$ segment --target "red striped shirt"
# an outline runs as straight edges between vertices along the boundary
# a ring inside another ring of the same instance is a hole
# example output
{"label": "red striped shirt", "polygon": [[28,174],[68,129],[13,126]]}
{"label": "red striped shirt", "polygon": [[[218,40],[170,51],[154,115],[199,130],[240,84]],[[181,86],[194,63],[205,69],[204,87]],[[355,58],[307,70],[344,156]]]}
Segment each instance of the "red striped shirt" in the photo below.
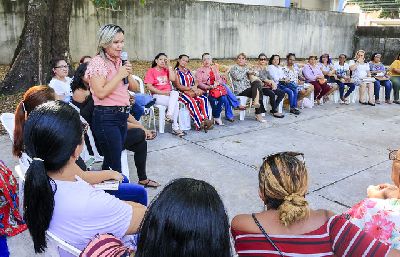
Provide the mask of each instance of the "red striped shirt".
{"label": "red striped shirt", "polygon": [[[332,217],[323,225],[319,228],[311,232],[300,235],[270,235],[271,239],[285,256],[323,257],[326,256],[373,257],[386,256],[390,249],[388,245],[383,244],[369,235],[362,231],[342,216],[337,215]],[[263,257],[268,256],[280,256],[279,252],[268,242],[263,234],[251,234],[232,229],[232,233],[235,243],[235,248],[239,256]]]}

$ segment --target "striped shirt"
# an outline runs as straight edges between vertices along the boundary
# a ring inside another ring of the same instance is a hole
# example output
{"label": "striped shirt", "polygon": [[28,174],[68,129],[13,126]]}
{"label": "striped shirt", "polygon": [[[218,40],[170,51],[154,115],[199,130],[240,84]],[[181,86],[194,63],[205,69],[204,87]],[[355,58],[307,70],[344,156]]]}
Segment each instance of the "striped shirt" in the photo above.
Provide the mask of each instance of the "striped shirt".
{"label": "striped shirt", "polygon": [[194,86],[194,83],[195,81],[193,76],[189,69],[186,69],[186,68],[183,70],[179,69],[179,67],[178,67],[174,70],[176,70],[177,74],[178,77],[181,85],[185,87],[190,87]]}
{"label": "striped shirt", "polygon": [[[323,225],[319,228],[311,232],[300,235],[270,235],[271,239],[285,256],[308,257],[342,256],[357,257],[386,256],[390,250],[388,245],[382,243],[375,239],[371,236],[362,231],[342,216],[337,215],[332,217]],[[235,248],[239,256],[263,257],[270,256],[281,256],[267,240],[263,234],[250,234],[232,229],[232,233],[235,243]]]}

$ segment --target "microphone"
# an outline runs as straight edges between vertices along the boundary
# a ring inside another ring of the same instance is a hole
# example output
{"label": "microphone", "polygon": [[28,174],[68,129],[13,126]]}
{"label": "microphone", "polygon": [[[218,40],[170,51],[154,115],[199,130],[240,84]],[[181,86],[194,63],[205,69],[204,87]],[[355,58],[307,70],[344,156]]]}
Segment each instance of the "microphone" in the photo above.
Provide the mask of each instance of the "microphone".
{"label": "microphone", "polygon": [[[128,60],[128,53],[126,52],[121,52],[121,55],[122,65],[126,65],[125,64]],[[129,84],[128,79],[128,77],[125,77],[123,80],[123,83],[126,84],[124,85]]]}

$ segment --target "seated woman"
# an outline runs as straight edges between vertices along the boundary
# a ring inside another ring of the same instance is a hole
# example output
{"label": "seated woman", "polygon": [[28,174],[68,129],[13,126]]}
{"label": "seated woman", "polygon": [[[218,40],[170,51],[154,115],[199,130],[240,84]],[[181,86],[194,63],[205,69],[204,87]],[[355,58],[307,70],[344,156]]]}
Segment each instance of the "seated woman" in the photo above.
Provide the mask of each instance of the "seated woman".
{"label": "seated woman", "polygon": [[197,83],[194,78],[191,72],[186,66],[189,61],[189,56],[184,54],[179,56],[177,64],[175,65],[176,75],[175,86],[180,92],[180,96],[179,100],[186,106],[194,123],[197,131],[203,129],[207,132],[207,130],[212,128],[212,123],[208,114],[208,99],[201,89],[197,89]]}
{"label": "seated woman", "polygon": [[69,102],[71,98],[72,93],[71,92],[70,84],[72,80],[68,75],[69,70],[69,66],[65,60],[60,58],[61,59],[54,59],[51,61],[53,77],[49,83],[49,86],[54,89],[54,90],[56,94],[56,99],[58,100],[62,100],[66,102]]}
{"label": "seated woman", "polygon": [[394,93],[394,100],[393,102],[397,104],[400,104],[399,96],[400,86],[400,55],[399,53],[397,57],[390,66],[389,69],[390,80],[392,84]]}
{"label": "seated woman", "polygon": [[255,110],[255,116],[256,120],[262,123],[266,122],[263,118],[261,114],[266,112],[263,102],[263,94],[262,90],[263,84],[260,79],[255,79],[250,82],[249,75],[253,74],[253,72],[247,65],[246,60],[246,56],[244,53],[240,53],[237,57],[237,64],[232,67],[229,72],[232,82],[234,89],[234,93],[239,96],[245,96],[252,99]]}
{"label": "seated woman", "polygon": [[171,82],[175,81],[176,76],[175,72],[171,66],[166,54],[164,53],[160,53],[155,56],[153,61],[152,66],[146,73],[144,80],[145,85],[153,95],[156,100],[155,104],[162,105],[167,107],[166,117],[166,121],[171,122],[172,124],[172,134],[177,136],[182,137],[186,135],[186,133],[180,129],[178,122],[179,110],[179,106],[178,102],[179,96],[179,92],[172,90]]}
{"label": "seated woman", "polygon": [[329,93],[331,89],[327,83],[327,81],[324,76],[321,70],[317,64],[317,56],[312,55],[308,57],[308,62],[303,68],[302,72],[307,82],[313,85],[314,87],[314,100],[317,104],[321,104],[323,100],[322,99],[323,97]]}
{"label": "seated woman", "polygon": [[[365,63],[365,50],[358,50],[356,53],[355,60],[351,60],[349,63],[350,70],[352,71],[352,78],[356,86],[359,86],[359,103],[364,105],[368,105],[375,106],[374,89],[374,83],[375,79],[371,78],[370,67],[368,63]],[[367,95],[367,88],[368,90],[368,98]]]}
{"label": "seated woman", "polygon": [[231,253],[228,218],[221,199],[214,187],[203,181],[190,178],[181,178],[175,180],[165,187],[155,199],[149,207],[140,228],[140,237],[135,257],[204,257],[231,257]]}
{"label": "seated woman", "polygon": [[[146,170],[147,150],[147,140],[151,140],[155,138],[156,132],[145,129],[143,125],[139,122],[131,115],[129,114],[127,126],[128,124],[127,134],[124,145],[124,149],[134,152],[134,159],[138,177],[138,184],[148,187],[157,187],[161,185],[153,180],[147,178]],[[90,127],[92,123],[92,115],[94,107],[92,96],[89,91],[88,82],[84,76],[87,67],[86,63],[79,65],[76,71],[72,82],[71,87],[73,94],[71,103],[79,109],[80,114],[88,123]]]}
{"label": "seated woman", "polygon": [[394,150],[389,152],[389,160],[392,160],[392,170],[391,177],[393,184],[381,184],[374,186],[372,185],[368,187],[367,192],[368,197],[355,205],[349,211],[345,212],[351,215],[350,221],[359,227],[364,231],[370,234],[384,243],[391,245],[391,248],[400,250],[400,232],[398,229],[400,222],[400,188],[400,151]]}
{"label": "seated woman", "polygon": [[[66,103],[59,101],[51,101],[38,106],[30,113],[24,127],[24,143],[26,153],[32,160],[26,174],[24,190],[24,207],[25,213],[24,217],[34,243],[35,253],[43,252],[47,248],[46,231],[48,230],[71,245],[82,250],[95,235],[101,233],[111,233],[118,238],[124,237],[124,241],[128,244],[133,242],[126,236],[136,233],[146,210],[144,206],[133,202],[124,202],[106,193],[102,190],[93,187],[81,178],[82,171],[76,164],[76,160],[82,152],[84,127],[76,110]],[[62,250],[60,250],[61,256],[70,256]]]}
{"label": "seated woman", "polygon": [[335,73],[331,58],[330,58],[329,54],[324,54],[320,56],[318,65],[322,72],[328,83],[334,83],[335,81]]}
{"label": "seated woman", "polygon": [[272,55],[269,60],[269,63],[268,70],[274,82],[278,84],[278,88],[284,91],[285,91],[289,98],[290,106],[290,113],[297,115],[301,113],[297,107],[298,91],[297,84],[296,84],[285,77],[284,71],[280,65],[280,56],[278,55]]}
{"label": "seated woman", "polygon": [[[355,87],[354,83],[352,83],[350,76],[350,70],[349,66],[346,62],[347,56],[344,54],[340,54],[338,60],[339,58],[339,61],[333,65],[334,70],[335,74],[335,81],[337,84],[339,88],[340,99],[342,103],[347,104],[351,103],[350,102],[348,98],[353,91],[354,91]],[[346,94],[344,94],[345,88],[345,86],[347,86],[347,90]]]}
{"label": "seated woman", "polygon": [[279,113],[278,108],[286,93],[278,88],[276,83],[272,79],[268,70],[268,65],[267,57],[264,53],[260,53],[258,57],[258,65],[254,66],[253,69],[255,71],[256,75],[264,84],[262,89],[263,95],[268,96],[271,107],[270,113],[277,118],[282,118],[285,116],[281,113]]}
{"label": "seated woman", "polygon": [[377,53],[373,53],[371,57],[371,61],[369,63],[371,75],[377,80],[374,83],[374,88],[375,102],[376,104],[380,104],[379,95],[381,86],[384,86],[385,90],[385,102],[389,104],[391,104],[390,97],[392,86],[390,79],[390,77],[386,74],[386,70],[385,67],[381,61],[381,54]]}
{"label": "seated woman", "polygon": [[215,124],[220,125],[224,125],[221,118],[222,107],[224,106],[225,110],[225,119],[232,122],[234,121],[234,117],[231,104],[228,99],[227,92],[221,93],[219,97],[216,98],[210,95],[210,90],[217,89],[220,85],[225,88],[224,82],[215,66],[212,66],[212,56],[208,53],[204,53],[202,56],[203,66],[196,70],[195,79],[198,86],[203,92],[204,94],[208,94],[208,98],[210,102],[212,109],[212,114]]}
{"label": "seated woman", "polygon": [[[15,126],[14,130],[13,153],[14,156],[18,157],[23,170],[27,170],[32,160],[25,152],[24,143],[24,137],[23,137],[26,120],[34,109],[40,104],[55,100],[55,94],[53,89],[47,86],[34,86],[27,90],[24,95],[22,100],[17,107],[15,113]],[[135,184],[127,183],[130,181],[120,173],[112,170],[94,171],[88,171],[84,161],[79,157],[76,162],[81,169],[79,176],[85,181],[90,184],[97,184],[107,180],[115,180],[122,181],[117,190],[111,190],[106,192],[113,195],[122,200],[134,201],[147,205],[147,192],[143,187]]]}
{"label": "seated woman", "polygon": [[[236,250],[239,256],[342,256],[399,256],[400,254],[397,250],[390,250],[389,246],[379,242],[348,221],[344,215],[335,215],[331,212],[326,210],[313,210],[309,208],[305,195],[308,190],[308,176],[303,154],[292,152],[282,152],[265,157],[259,172],[259,196],[268,209],[259,213],[237,215],[232,221],[231,228]],[[374,249],[374,254],[370,255],[370,249]]]}
{"label": "seated woman", "polygon": [[299,91],[298,94],[298,105],[304,98],[309,96],[314,91],[314,87],[312,84],[306,83],[304,78],[301,74],[300,67],[295,63],[296,57],[294,53],[290,53],[286,56],[287,64],[283,69],[285,75],[285,79],[289,81],[294,84],[296,84]]}

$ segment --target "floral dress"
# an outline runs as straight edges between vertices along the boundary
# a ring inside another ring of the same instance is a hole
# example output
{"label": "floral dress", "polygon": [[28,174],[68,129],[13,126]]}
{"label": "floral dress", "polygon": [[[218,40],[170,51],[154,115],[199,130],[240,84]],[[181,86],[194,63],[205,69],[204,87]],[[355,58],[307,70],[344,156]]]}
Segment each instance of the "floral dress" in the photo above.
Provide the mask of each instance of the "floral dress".
{"label": "floral dress", "polygon": [[391,248],[394,248],[400,250],[400,199],[384,199],[366,198],[352,207],[351,209],[345,212],[351,216],[350,221],[372,236],[384,243],[391,244]]}

